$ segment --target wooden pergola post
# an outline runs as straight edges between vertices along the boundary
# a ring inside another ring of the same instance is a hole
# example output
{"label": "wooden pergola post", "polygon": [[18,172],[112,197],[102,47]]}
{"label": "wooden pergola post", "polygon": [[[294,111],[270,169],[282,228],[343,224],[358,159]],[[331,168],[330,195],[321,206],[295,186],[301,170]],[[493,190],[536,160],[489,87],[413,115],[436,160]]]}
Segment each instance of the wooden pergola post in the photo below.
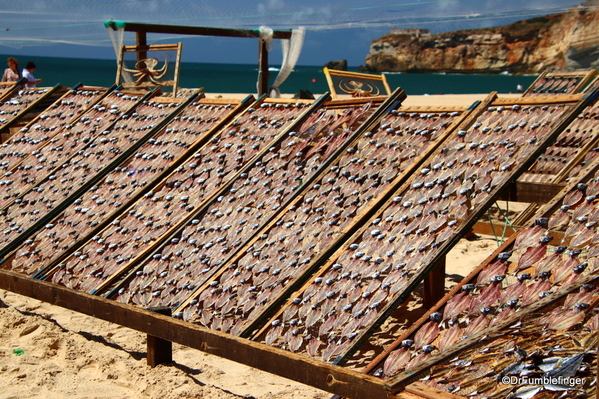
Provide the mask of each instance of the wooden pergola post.
{"label": "wooden pergola post", "polygon": [[[146,32],[145,32],[140,31],[136,32],[136,46],[139,47],[143,47],[147,46],[147,37]],[[148,58],[147,57],[147,52],[142,50],[142,51],[137,52],[137,61]]]}
{"label": "wooden pergola post", "polygon": [[258,95],[261,96],[267,94],[268,88],[269,73],[268,70],[268,55],[267,44],[264,40],[260,40],[259,45],[259,65],[258,88]]}

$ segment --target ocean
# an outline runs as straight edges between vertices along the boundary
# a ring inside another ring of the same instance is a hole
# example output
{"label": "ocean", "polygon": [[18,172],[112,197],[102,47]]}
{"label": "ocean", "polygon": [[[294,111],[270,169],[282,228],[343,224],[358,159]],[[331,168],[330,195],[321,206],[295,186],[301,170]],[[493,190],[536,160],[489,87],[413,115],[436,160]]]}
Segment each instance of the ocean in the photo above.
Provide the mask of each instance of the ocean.
{"label": "ocean", "polygon": [[[504,74],[488,75],[442,74],[412,74],[388,73],[387,80],[392,90],[400,86],[409,95],[438,94],[475,94],[496,91],[500,93],[511,93],[516,92],[518,84],[527,87],[538,77],[533,75],[513,76]],[[90,86],[110,87],[116,80],[116,60],[42,57],[28,57],[20,56],[19,61],[22,68],[28,61],[34,61],[37,66],[35,77],[44,79],[41,86],[53,86],[59,83],[67,87],[72,87],[79,83]],[[198,63],[181,63],[180,74],[180,87],[189,88],[204,87],[206,92],[229,93],[242,93],[253,94],[257,92],[256,85],[258,73],[257,65]],[[297,66],[280,88],[282,93],[296,93],[300,90],[307,90],[313,93],[323,93],[329,90],[321,66]],[[277,71],[271,70],[270,82],[274,81]],[[357,71],[357,68],[349,68],[350,71]],[[11,55],[0,55],[6,59]]]}

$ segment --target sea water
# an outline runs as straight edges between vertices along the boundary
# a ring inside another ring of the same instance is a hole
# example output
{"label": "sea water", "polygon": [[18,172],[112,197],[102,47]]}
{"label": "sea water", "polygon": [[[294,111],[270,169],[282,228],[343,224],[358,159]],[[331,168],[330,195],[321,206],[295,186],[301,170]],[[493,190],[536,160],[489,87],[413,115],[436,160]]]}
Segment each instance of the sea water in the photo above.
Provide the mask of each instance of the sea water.
{"label": "sea water", "polygon": [[[533,75],[515,76],[505,74],[483,75],[459,74],[411,74],[389,73],[385,75],[392,90],[400,86],[409,95],[438,94],[475,94],[492,92],[507,93],[516,92],[518,85],[526,88],[537,78]],[[37,66],[35,77],[44,79],[41,86],[52,86],[59,84],[68,87],[72,87],[79,83],[89,86],[110,87],[116,80],[117,65],[115,60],[41,57],[27,57],[21,56],[19,60],[22,67],[29,61],[34,61]],[[257,91],[258,65],[199,63],[181,62],[179,87],[190,88],[204,88],[206,92],[219,93],[240,93],[255,94]],[[321,66],[297,66],[280,88],[282,93],[297,93],[300,89],[320,94],[328,91],[328,86]],[[273,82],[278,72],[275,65],[271,65],[270,82]],[[10,55],[0,55],[0,59],[9,57]],[[357,68],[349,68],[350,71],[357,71]]]}

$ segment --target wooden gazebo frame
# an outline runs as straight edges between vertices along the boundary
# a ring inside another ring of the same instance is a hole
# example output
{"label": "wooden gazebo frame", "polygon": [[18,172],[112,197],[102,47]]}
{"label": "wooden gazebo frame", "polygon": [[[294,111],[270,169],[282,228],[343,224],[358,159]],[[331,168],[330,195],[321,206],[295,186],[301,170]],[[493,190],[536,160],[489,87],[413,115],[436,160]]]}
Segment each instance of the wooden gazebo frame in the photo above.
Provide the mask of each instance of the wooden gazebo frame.
{"label": "wooden gazebo frame", "polygon": [[[204,36],[233,37],[254,38],[260,38],[259,30],[251,30],[220,28],[168,25],[138,23],[124,22],[124,30],[128,32],[136,32],[136,47],[147,47],[147,33],[155,33]],[[259,44],[259,55],[258,64],[259,73],[258,80],[258,95],[266,94],[268,90],[268,58],[267,43],[261,40]],[[292,31],[274,31],[273,33],[273,39],[291,39]],[[137,51],[137,61],[147,58],[147,54],[143,51]],[[117,27],[116,21],[111,21],[106,24],[116,31]]]}

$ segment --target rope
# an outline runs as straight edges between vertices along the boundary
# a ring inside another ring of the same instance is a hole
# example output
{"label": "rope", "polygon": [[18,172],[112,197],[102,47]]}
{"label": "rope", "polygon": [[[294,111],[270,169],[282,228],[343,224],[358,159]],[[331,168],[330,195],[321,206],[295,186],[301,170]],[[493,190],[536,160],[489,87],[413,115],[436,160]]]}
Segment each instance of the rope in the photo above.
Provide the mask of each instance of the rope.
{"label": "rope", "polygon": [[513,225],[508,216],[509,214],[509,201],[506,201],[506,209],[504,212],[499,205],[495,202],[493,206],[499,211],[504,221],[500,240],[497,236],[493,222],[491,217],[490,210],[487,211],[487,216],[494,236],[498,246],[499,246],[505,242],[506,235],[508,226],[512,228],[515,232],[518,229]]}

